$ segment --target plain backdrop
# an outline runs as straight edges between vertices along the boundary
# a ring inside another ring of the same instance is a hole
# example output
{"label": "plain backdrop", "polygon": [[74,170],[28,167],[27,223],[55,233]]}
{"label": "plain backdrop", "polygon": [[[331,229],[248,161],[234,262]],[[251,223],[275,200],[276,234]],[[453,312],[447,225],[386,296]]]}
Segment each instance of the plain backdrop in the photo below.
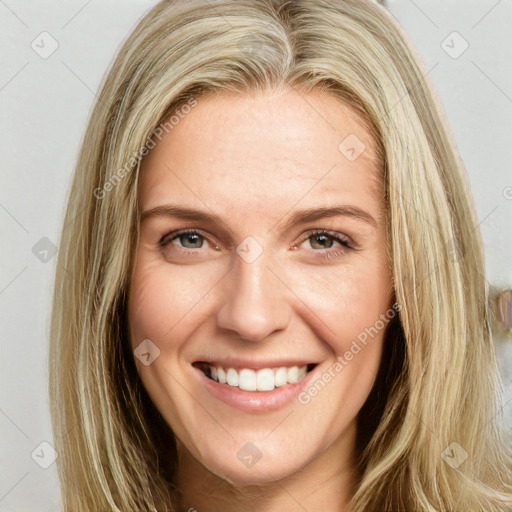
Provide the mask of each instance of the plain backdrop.
{"label": "plain backdrop", "polygon": [[[48,409],[46,368],[51,294],[56,262],[55,252],[58,245],[66,198],[80,142],[99,84],[121,43],[143,14],[157,2],[150,0],[0,0],[0,86],[1,132],[0,231],[2,243],[0,275],[0,315],[1,337],[0,379],[0,511],[58,511],[60,506]],[[386,5],[409,34],[424,59],[428,76],[439,94],[470,179],[485,244],[488,282],[496,289],[512,285],[512,68],[512,3],[508,0],[391,0]],[[498,337],[498,350],[505,384],[504,413],[512,426],[512,342],[502,330]]]}

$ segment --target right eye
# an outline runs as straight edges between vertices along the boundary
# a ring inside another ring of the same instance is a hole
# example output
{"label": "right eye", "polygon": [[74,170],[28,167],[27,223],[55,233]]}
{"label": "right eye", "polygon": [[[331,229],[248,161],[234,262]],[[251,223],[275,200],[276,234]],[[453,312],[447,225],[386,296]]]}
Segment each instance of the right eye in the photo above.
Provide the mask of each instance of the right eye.
{"label": "right eye", "polygon": [[159,243],[162,247],[166,247],[171,243],[177,242],[173,245],[177,245],[181,249],[193,250],[202,248],[207,238],[201,234],[197,230],[189,229],[186,230],[181,230],[172,232],[165,235],[162,238]]}

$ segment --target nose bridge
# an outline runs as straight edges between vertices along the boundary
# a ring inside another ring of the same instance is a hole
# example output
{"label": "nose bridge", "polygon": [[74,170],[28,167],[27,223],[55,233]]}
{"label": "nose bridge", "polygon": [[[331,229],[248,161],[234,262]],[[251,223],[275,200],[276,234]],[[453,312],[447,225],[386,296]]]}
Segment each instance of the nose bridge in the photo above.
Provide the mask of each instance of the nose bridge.
{"label": "nose bridge", "polygon": [[[270,335],[273,331],[285,328],[289,320],[290,312],[284,292],[284,286],[269,267],[272,259],[268,253],[262,252],[255,260],[244,258],[243,253],[234,255],[233,269],[229,274],[229,285],[225,287],[225,291],[222,304],[218,313],[218,324],[221,328],[234,331],[242,338],[248,341],[261,341]],[[242,243],[239,250],[244,248]]]}

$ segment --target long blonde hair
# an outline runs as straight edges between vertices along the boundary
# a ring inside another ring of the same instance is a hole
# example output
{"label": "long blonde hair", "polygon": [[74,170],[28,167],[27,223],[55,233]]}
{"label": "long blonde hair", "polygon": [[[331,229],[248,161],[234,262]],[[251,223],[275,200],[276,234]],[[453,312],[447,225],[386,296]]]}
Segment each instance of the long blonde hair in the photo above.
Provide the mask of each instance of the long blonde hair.
{"label": "long blonde hair", "polygon": [[122,47],[105,80],[88,125],[76,167],[60,243],[50,334],[50,391],[52,419],[64,511],[176,511],[179,490],[175,487],[177,467],[174,436],[151,402],[136,373],[127,333],[126,300],[138,235],[137,185],[140,160],[154,141],[155,127],[172,128],[171,117],[213,91],[243,92],[293,87],[297,92],[320,89],[354,106],[370,124],[383,152],[383,180],[387,208],[388,252],[396,300],[402,306],[399,316],[389,330],[379,376],[359,420],[359,478],[352,511],[504,511],[512,507],[511,451],[499,418],[500,384],[491,335],[482,245],[465,172],[417,55],[385,9],[371,0],[186,0],[161,1],[144,17]]}

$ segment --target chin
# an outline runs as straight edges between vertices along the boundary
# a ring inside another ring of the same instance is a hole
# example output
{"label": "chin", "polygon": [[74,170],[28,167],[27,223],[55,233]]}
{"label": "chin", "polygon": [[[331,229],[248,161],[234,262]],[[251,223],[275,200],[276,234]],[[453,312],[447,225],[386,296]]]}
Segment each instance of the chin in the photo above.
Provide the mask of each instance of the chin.
{"label": "chin", "polygon": [[220,444],[213,450],[201,450],[201,455],[197,460],[206,470],[229,483],[234,487],[241,487],[270,484],[292,476],[308,465],[310,461],[314,459],[316,454],[302,447],[291,449],[287,448],[283,449],[283,441],[279,440],[272,443],[264,442],[262,437],[262,442],[251,443],[237,439],[233,441],[232,445],[222,448]]}
{"label": "chin", "polygon": [[301,461],[291,462],[285,458],[277,459],[269,459],[264,462],[263,458],[250,468],[245,467],[241,464],[222,464],[222,466],[216,466],[208,470],[224,480],[234,487],[260,486],[274,483],[290,477],[299,472],[304,465],[299,462]]}

